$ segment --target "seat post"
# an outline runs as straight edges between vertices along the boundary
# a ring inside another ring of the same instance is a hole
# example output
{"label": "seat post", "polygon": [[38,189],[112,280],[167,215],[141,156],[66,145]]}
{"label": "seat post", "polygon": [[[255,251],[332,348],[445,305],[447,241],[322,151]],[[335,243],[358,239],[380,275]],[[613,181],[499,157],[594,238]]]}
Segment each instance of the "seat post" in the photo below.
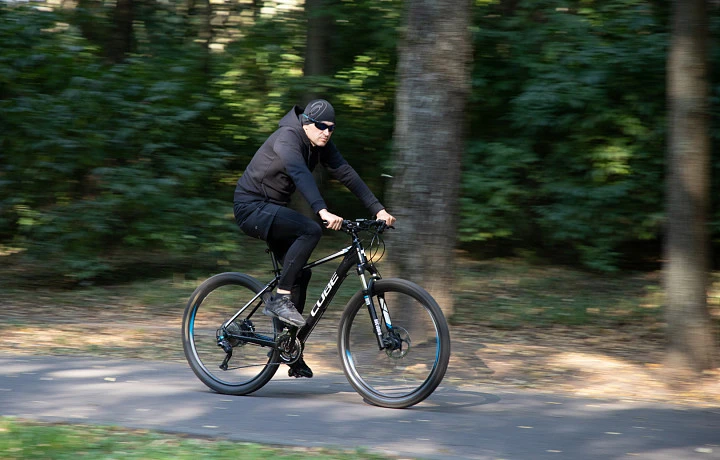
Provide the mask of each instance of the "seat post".
{"label": "seat post", "polygon": [[275,275],[279,277],[281,272],[281,269],[273,251],[271,250],[269,246],[265,249],[265,252],[269,254],[273,267],[273,271]]}

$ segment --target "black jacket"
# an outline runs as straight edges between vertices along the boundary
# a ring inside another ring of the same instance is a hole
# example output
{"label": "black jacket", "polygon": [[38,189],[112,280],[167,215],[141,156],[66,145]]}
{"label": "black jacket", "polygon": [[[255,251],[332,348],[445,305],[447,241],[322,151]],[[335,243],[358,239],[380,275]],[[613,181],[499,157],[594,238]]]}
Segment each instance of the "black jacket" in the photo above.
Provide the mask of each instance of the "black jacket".
{"label": "black jacket", "polygon": [[235,202],[265,201],[284,206],[288,205],[292,195],[297,188],[316,213],[327,206],[319,191],[312,173],[318,163],[322,164],[333,178],[337,179],[359,198],[366,208],[374,215],[384,208],[353,168],[345,160],[331,141],[324,147],[313,147],[302,127],[299,117],[303,112],[302,108],[295,106],[279,122],[279,127],[258,150],[237,183],[234,196]]}

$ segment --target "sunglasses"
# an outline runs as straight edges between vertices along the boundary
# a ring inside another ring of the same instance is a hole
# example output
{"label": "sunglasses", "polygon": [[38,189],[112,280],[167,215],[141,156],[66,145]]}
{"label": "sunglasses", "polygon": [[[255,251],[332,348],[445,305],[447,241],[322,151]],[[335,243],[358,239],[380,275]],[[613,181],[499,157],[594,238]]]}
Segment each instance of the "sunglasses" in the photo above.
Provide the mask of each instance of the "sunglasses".
{"label": "sunglasses", "polygon": [[335,125],[329,125],[323,122],[320,122],[312,118],[305,114],[303,114],[307,119],[313,122],[315,127],[321,131],[330,130],[328,131],[333,132],[335,129]]}

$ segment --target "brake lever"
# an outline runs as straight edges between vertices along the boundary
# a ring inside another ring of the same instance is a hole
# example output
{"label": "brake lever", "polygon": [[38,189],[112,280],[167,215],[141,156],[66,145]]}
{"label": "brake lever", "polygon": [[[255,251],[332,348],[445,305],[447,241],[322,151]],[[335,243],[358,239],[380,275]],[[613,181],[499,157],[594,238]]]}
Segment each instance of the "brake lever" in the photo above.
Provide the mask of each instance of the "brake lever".
{"label": "brake lever", "polygon": [[382,233],[385,229],[395,229],[395,227],[390,225],[387,225],[385,221],[380,219],[379,221],[378,219],[377,229],[378,233]]}

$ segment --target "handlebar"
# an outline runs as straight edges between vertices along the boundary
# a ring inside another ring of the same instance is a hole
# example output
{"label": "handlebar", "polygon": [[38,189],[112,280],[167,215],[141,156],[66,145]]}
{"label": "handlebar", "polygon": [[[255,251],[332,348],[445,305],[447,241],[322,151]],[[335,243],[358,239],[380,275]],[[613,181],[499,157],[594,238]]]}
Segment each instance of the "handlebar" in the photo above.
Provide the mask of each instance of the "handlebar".
{"label": "handlebar", "polygon": [[[394,229],[394,226],[388,226],[384,220],[376,219],[358,219],[354,220],[343,220],[341,230],[349,234],[353,234],[362,231],[367,231],[374,230],[377,234],[384,232],[385,229]],[[327,226],[327,221],[323,221],[323,225]]]}

